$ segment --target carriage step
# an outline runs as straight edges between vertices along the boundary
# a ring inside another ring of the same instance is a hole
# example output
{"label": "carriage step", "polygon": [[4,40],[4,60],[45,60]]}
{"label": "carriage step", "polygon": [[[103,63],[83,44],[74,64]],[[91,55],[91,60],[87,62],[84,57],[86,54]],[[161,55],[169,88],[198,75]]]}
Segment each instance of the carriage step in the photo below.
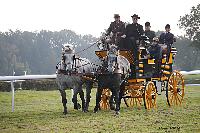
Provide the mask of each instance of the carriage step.
{"label": "carriage step", "polygon": [[129,79],[128,82],[131,83],[140,82],[144,82],[146,80],[144,79]]}
{"label": "carriage step", "polygon": [[136,84],[138,85],[132,84],[130,84],[126,86],[128,90],[129,89],[133,89],[138,90],[139,89],[143,89],[145,86],[141,84],[140,85]]}
{"label": "carriage step", "polygon": [[122,96],[122,98],[143,98],[143,96]]}

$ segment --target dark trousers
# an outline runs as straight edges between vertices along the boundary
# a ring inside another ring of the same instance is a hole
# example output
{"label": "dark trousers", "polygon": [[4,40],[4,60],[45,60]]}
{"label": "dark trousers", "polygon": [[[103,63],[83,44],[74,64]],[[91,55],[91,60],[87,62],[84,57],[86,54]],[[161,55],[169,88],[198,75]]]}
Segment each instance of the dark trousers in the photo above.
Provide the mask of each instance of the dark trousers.
{"label": "dark trousers", "polygon": [[163,60],[159,59],[155,59],[155,65],[154,76],[156,77],[160,77],[161,75],[160,76],[161,66],[161,61]]}
{"label": "dark trousers", "polygon": [[136,39],[133,37],[129,37],[131,38],[127,38],[123,40],[123,49],[128,50],[129,50],[133,53],[132,54],[134,61],[134,63],[132,64],[130,64],[131,72],[131,78],[136,78],[136,76],[138,72],[139,57],[138,46],[136,43]]}
{"label": "dark trousers", "polygon": [[167,56],[166,61],[169,62],[170,55],[171,49],[171,44],[167,44]]}

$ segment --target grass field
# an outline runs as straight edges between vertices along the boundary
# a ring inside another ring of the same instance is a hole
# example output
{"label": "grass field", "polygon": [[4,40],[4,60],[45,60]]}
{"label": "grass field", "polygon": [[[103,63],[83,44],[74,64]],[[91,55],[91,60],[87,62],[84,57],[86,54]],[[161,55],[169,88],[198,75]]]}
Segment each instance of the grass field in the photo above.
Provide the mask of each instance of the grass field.
{"label": "grass field", "polygon": [[200,84],[200,74],[195,74],[197,75],[184,75],[184,78],[187,85],[187,83],[192,84]]}
{"label": "grass field", "polygon": [[[96,90],[93,90],[92,95],[91,105],[88,113],[84,113],[79,110],[78,111],[74,110],[72,105],[71,100],[69,100],[68,109],[69,113],[65,117],[62,113],[63,110],[60,98],[60,95],[58,91],[23,91],[25,90],[16,91],[15,100],[15,112],[11,112],[11,93],[7,92],[0,92],[0,133],[13,132],[11,133],[22,132],[75,132],[73,133],[82,132],[89,132],[93,133],[96,132],[100,133],[109,132],[153,132],[186,132],[184,133],[193,132],[200,132],[200,87],[187,87],[184,105],[181,107],[169,108],[166,103],[166,99],[164,94],[158,97],[158,110],[146,111],[143,106],[140,110],[137,108],[127,108],[123,102],[122,104],[121,113],[119,116],[115,116],[113,111],[107,110],[103,110],[95,114],[92,112],[94,107],[95,99],[94,94]],[[68,99],[71,97],[70,91],[67,91]]]}

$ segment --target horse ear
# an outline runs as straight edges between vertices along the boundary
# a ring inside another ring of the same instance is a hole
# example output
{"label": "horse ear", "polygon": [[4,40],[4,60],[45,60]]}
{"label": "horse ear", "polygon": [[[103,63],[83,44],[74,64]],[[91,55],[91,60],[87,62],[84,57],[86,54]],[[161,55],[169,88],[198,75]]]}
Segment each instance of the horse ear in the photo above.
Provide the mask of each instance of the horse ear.
{"label": "horse ear", "polygon": [[62,44],[61,46],[62,50],[64,48],[64,44]]}
{"label": "horse ear", "polygon": [[73,45],[74,50],[77,46],[78,45]]}

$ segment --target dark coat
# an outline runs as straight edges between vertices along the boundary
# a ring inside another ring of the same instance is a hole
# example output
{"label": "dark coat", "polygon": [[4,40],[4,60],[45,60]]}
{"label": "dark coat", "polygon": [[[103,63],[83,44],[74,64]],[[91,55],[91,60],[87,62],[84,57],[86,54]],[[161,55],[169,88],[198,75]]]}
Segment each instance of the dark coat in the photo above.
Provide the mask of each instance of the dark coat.
{"label": "dark coat", "polygon": [[161,59],[162,54],[161,51],[162,53],[161,48],[158,44],[153,44],[155,45],[151,45],[148,49],[151,57],[155,59]]}
{"label": "dark coat", "polygon": [[153,42],[153,38],[156,37],[155,32],[150,30],[148,31],[144,31],[144,34],[148,37],[150,42]]}
{"label": "dark coat", "polygon": [[144,32],[143,27],[142,25],[138,24],[129,24],[126,26],[125,33],[126,37],[123,41],[123,49],[128,50],[133,50],[134,52],[134,57],[136,57],[138,53],[137,54],[138,45],[140,44],[136,44],[136,40],[139,40],[141,35],[143,35]]}
{"label": "dark coat", "polygon": [[122,35],[124,34],[125,26],[124,22],[120,21],[118,22],[114,21],[113,23],[112,21],[107,31],[107,35],[109,35],[112,31],[113,35],[112,37],[111,40],[112,38],[112,43],[113,43],[118,46],[120,46],[121,38]]}
{"label": "dark coat", "polygon": [[164,44],[168,45],[173,44],[174,40],[174,35],[172,33],[168,32],[169,33],[162,33],[159,38],[159,42],[162,44]]}
{"label": "dark coat", "polygon": [[140,36],[143,35],[144,32],[143,27],[142,25],[138,24],[131,24],[127,25],[125,30],[125,34],[127,38],[131,38],[132,37],[136,39],[134,40],[139,40]]}
{"label": "dark coat", "polygon": [[111,32],[115,35],[117,34],[117,36],[120,36],[124,34],[125,26],[124,22],[120,21],[118,22],[114,21],[113,23],[112,21],[108,29],[107,28],[107,32],[108,36]]}

